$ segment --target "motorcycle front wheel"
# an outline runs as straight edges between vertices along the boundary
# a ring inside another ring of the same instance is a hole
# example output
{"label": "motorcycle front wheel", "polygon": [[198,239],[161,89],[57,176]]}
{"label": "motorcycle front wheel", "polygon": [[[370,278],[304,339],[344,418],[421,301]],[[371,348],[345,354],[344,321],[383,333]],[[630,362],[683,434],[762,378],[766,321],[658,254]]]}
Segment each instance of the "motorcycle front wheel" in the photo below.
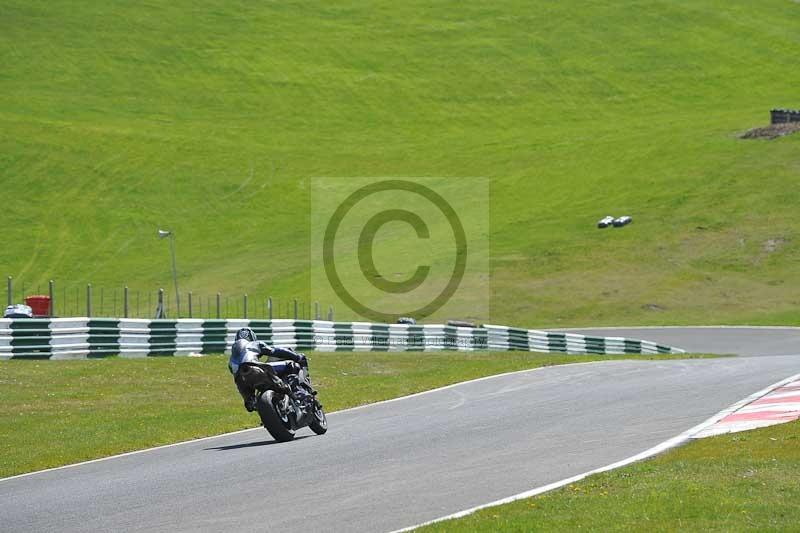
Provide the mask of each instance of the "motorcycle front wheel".
{"label": "motorcycle front wheel", "polygon": [[284,395],[279,395],[274,391],[268,390],[259,396],[257,403],[257,409],[264,427],[278,442],[286,442],[294,439],[295,433],[292,428],[290,418],[291,414],[284,408],[286,399]]}
{"label": "motorcycle front wheel", "polygon": [[309,428],[318,435],[325,434],[328,428],[326,416],[322,406],[315,400],[315,408],[313,413],[311,413],[311,420],[309,423]]}

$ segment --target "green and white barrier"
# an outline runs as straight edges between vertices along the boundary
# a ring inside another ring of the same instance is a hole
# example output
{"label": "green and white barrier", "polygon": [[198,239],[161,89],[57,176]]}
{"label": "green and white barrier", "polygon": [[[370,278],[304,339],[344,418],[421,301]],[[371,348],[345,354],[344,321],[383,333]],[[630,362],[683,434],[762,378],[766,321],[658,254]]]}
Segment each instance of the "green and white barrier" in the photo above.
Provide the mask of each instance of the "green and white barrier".
{"label": "green and white barrier", "polygon": [[658,354],[685,353],[681,349],[659,344],[653,342],[619,337],[600,337],[569,333],[549,332],[538,330],[528,330],[503,326],[483,325],[488,333],[489,350],[515,350],[545,352],[558,352],[578,354],[592,353],[597,354]]}
{"label": "green and white barrier", "polygon": [[188,356],[229,351],[236,332],[242,327],[251,327],[260,339],[270,344],[305,350],[328,351],[429,351],[452,350],[466,351],[485,350],[507,351],[513,350],[578,354],[656,354],[683,353],[683,350],[646,341],[615,337],[599,337],[488,325],[476,328],[436,325],[381,324],[362,322],[339,322],[281,319],[271,320],[214,320],[192,319],[164,320],[89,318],[58,318],[54,319],[0,319],[0,358],[79,359],[119,355],[123,357],[166,356]]}

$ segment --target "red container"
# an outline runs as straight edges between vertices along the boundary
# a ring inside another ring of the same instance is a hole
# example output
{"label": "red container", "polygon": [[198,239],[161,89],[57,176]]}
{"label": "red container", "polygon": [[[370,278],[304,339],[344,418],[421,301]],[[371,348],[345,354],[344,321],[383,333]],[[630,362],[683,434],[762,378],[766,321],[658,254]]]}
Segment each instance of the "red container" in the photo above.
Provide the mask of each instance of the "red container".
{"label": "red container", "polygon": [[45,295],[33,295],[25,298],[25,304],[31,307],[34,317],[50,317],[50,297]]}

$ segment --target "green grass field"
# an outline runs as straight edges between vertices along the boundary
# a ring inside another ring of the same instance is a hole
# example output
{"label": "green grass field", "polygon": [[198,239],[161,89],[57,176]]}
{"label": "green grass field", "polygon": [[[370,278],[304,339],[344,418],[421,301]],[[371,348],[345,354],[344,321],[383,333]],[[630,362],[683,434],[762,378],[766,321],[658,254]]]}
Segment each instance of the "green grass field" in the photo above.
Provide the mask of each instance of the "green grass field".
{"label": "green grass field", "polygon": [[[31,288],[55,277],[62,284],[151,289],[171,284],[168,246],[154,237],[158,225],[176,230],[181,288],[200,294],[249,292],[251,296],[309,297],[309,182],[314,176],[479,176],[491,179],[491,315],[482,320],[528,326],[711,323],[795,324],[800,317],[796,284],[800,276],[799,219],[800,135],[769,141],[740,141],[738,133],[766,123],[771,107],[800,107],[798,3],[787,0],[703,0],[600,2],[407,2],[371,1],[257,3],[229,0],[129,3],[4,0],[0,20],[0,180],[5,226],[0,254],[0,275],[11,275]],[[622,230],[595,230],[595,221],[608,213],[633,215],[634,223]],[[391,258],[404,252],[386,241],[379,252]]]}
{"label": "green grass field", "polygon": [[[226,366],[228,359],[220,355],[198,358],[177,357],[136,359],[109,358],[100,360],[64,361],[0,360],[0,477],[72,463],[139,449],[259,426],[258,415],[246,413]],[[500,373],[552,365],[607,359],[653,359],[699,357],[690,355],[632,356],[585,356],[520,352],[477,352],[373,353],[367,354],[338,352],[312,354],[312,376],[320,398],[328,412],[414,393],[457,382]]]}
{"label": "green grass field", "polygon": [[796,531],[800,522],[800,507],[796,504],[800,493],[797,477],[800,466],[800,424],[795,422],[757,430],[695,441],[650,460],[605,473],[595,475],[555,491],[507,505],[486,509],[467,517],[418,529],[419,532],[475,532],[586,531],[652,532],[683,531]]}

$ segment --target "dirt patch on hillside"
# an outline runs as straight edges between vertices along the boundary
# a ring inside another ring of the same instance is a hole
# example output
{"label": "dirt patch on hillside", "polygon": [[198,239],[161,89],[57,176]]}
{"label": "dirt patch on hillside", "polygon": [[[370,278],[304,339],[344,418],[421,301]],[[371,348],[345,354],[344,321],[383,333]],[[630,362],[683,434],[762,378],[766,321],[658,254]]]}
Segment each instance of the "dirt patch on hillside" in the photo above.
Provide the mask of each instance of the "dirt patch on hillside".
{"label": "dirt patch on hillside", "polygon": [[773,124],[769,126],[751,129],[740,136],[743,139],[773,139],[785,136],[800,131],[800,121],[791,123]]}
{"label": "dirt patch on hillside", "polygon": [[775,238],[769,239],[763,243],[763,251],[767,253],[771,253],[775,252],[788,243],[788,239],[781,237]]}

